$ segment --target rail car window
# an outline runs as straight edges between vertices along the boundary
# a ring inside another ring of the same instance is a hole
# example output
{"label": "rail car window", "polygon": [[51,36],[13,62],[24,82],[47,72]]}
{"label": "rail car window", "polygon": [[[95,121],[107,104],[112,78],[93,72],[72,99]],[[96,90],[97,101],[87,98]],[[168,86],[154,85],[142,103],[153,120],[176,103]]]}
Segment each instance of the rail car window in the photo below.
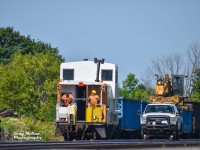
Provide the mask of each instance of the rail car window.
{"label": "rail car window", "polygon": [[74,80],[74,69],[63,69],[63,80]]}
{"label": "rail car window", "polygon": [[105,81],[112,81],[113,71],[114,70],[102,70],[101,77],[102,80]]}

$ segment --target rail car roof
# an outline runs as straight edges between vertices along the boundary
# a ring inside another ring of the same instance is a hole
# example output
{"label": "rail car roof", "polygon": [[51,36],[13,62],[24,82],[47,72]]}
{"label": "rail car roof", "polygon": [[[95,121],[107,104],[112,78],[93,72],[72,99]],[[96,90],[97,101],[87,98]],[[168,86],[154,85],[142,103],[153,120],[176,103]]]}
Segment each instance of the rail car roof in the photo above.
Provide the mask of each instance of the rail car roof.
{"label": "rail car roof", "polygon": [[[72,80],[66,81],[66,80],[62,82],[59,83],[62,85],[79,85],[81,83],[84,85],[104,85],[105,83],[100,82],[96,82],[82,81],[70,81]],[[106,85],[108,85],[107,83]]]}

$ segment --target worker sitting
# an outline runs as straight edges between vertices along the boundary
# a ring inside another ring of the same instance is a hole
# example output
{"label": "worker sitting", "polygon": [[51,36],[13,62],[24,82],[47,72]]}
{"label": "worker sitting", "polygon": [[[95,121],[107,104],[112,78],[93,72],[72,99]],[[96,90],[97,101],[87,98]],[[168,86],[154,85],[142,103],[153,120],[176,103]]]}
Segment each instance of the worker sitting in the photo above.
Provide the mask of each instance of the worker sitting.
{"label": "worker sitting", "polygon": [[71,93],[68,93],[64,94],[61,98],[61,105],[64,106],[68,107],[68,104],[69,106],[72,102],[72,99],[74,99],[74,97]]}

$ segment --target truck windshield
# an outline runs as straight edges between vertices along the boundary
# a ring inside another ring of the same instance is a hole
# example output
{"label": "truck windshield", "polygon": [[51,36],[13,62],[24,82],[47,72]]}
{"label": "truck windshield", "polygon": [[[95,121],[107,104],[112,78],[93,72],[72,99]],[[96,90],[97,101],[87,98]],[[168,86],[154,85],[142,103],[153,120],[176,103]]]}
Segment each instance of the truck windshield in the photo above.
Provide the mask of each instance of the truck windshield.
{"label": "truck windshield", "polygon": [[151,105],[147,106],[147,107],[145,111],[145,113],[170,113],[174,114],[175,112],[175,111],[173,106],[163,105]]}

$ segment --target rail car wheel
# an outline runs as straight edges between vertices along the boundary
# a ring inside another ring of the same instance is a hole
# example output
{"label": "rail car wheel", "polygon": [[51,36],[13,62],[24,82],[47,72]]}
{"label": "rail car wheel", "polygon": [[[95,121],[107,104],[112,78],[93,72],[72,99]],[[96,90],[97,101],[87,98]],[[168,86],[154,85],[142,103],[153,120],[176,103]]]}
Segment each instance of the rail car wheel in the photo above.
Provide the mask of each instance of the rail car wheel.
{"label": "rail car wheel", "polygon": [[96,140],[97,138],[96,132],[94,130],[93,135],[93,139]]}
{"label": "rail car wheel", "polygon": [[66,133],[64,136],[64,141],[69,141],[70,140],[70,136],[69,133]]}
{"label": "rail car wheel", "polygon": [[64,134],[64,141],[71,141],[76,140],[76,135],[73,133],[68,133],[70,132]]}

